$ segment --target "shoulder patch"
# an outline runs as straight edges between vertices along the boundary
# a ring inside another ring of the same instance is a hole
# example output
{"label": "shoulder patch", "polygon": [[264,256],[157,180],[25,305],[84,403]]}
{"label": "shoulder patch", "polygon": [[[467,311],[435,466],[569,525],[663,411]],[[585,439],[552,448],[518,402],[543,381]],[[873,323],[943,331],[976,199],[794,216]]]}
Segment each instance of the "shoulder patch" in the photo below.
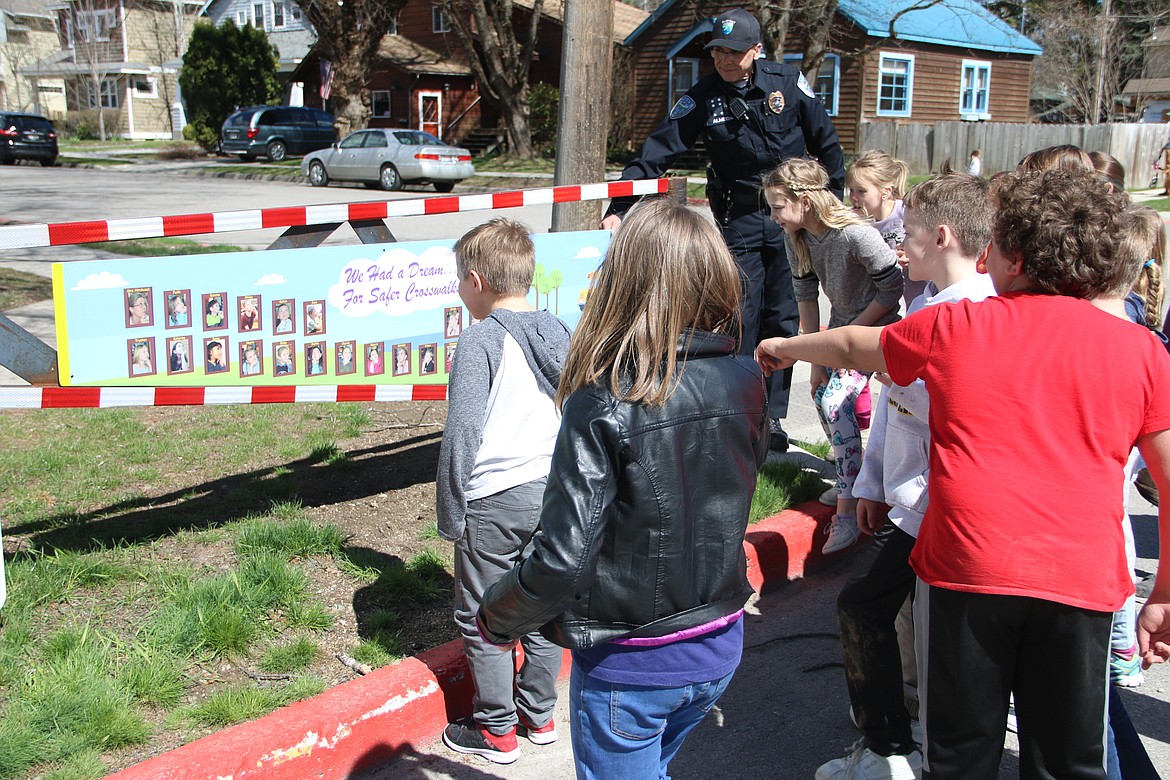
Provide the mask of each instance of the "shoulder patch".
{"label": "shoulder patch", "polygon": [[678,100],[669,113],[669,118],[675,120],[683,117],[692,111],[696,106],[695,101],[689,95],[685,95]]}
{"label": "shoulder patch", "polygon": [[815,98],[816,96],[811,86],[802,71],[798,79],[798,86],[802,92],[804,92],[809,98]]}

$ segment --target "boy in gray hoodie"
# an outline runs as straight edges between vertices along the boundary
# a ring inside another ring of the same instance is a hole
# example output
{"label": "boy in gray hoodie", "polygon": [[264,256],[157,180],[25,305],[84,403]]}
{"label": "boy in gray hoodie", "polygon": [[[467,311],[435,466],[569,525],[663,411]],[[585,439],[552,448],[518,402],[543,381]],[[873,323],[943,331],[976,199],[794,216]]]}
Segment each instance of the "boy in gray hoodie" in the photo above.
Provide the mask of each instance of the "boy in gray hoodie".
{"label": "boy in gray hoodie", "polygon": [[495,763],[510,764],[520,756],[516,735],[518,719],[533,744],[548,744],[558,739],[553,718],[562,649],[535,633],[523,637],[524,663],[517,675],[512,653],[486,642],[478,632],[474,619],[485,590],[528,554],[538,524],[545,483],[561,421],[553,401],[570,341],[568,328],[548,311],[536,311],[526,297],[534,276],[535,250],[526,226],[508,219],[495,219],[471,230],[454,245],[461,298],[477,322],[462,332],[452,366],[448,392],[449,411],[439,457],[436,498],[439,536],[455,542],[455,616],[476,689],[471,720],[449,724],[443,735],[444,744],[457,752],[480,755]]}
{"label": "boy in gray hoodie", "polygon": [[[847,758],[832,760],[817,769],[816,780],[836,778],[919,778],[922,758],[911,732],[911,717],[904,700],[901,652],[895,627],[896,616],[913,589],[916,577],[908,562],[928,501],[929,398],[921,379],[906,387],[891,384],[887,375],[877,375],[884,386],[877,404],[862,467],[853,491],[858,498],[858,527],[875,538],[865,550],[856,575],[846,584],[838,598],[838,613],[852,713],[865,737]],[[910,279],[929,282],[925,292],[912,302],[906,316],[928,306],[968,299],[978,301],[995,294],[989,275],[978,273],[975,266],[990,242],[992,215],[987,183],[976,176],[947,172],[914,188],[904,199],[906,236],[903,249]]]}

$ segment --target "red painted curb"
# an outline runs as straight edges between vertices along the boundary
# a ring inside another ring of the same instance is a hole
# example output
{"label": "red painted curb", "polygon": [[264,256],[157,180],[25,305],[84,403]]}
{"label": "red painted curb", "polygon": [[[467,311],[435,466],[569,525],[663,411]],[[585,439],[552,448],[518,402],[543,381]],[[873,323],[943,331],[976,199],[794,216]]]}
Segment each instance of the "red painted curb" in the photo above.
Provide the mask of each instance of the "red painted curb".
{"label": "red painted curb", "polygon": [[[288,706],[257,720],[234,726],[110,775],[108,780],[249,780],[301,780],[306,777],[341,778],[384,764],[409,747],[433,742],[448,722],[470,714],[473,688],[460,642],[456,640],[333,688],[313,698]],[[814,501],[751,525],[745,539],[749,582],[759,592],[802,576],[840,554],[822,556],[819,543],[833,510]],[[566,650],[561,675],[567,674],[570,659]]]}

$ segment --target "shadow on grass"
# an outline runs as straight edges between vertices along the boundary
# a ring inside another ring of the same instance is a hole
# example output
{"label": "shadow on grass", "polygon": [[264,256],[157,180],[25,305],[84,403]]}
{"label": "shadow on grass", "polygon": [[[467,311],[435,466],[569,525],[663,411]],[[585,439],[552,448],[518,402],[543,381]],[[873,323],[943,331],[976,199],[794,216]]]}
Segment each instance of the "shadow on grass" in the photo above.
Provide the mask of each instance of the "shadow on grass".
{"label": "shadow on grass", "polygon": [[119,545],[131,545],[155,540],[182,531],[197,531],[218,527],[247,516],[268,511],[273,503],[297,499],[306,508],[341,503],[434,480],[442,432],[433,432],[366,449],[347,452],[343,460],[321,451],[282,465],[223,477],[199,485],[187,486],[159,496],[135,498],[83,513],[62,513],[43,520],[5,525],[5,536],[28,535],[31,547],[45,551],[58,550],[88,552]]}
{"label": "shadow on grass", "polygon": [[442,559],[426,552],[408,561],[370,548],[346,546],[341,553],[352,563],[377,572],[377,578],[371,583],[356,590],[353,597],[353,607],[359,637],[378,646],[392,657],[405,657],[447,642],[455,636],[449,607],[436,613],[435,606],[449,603],[455,584]]}

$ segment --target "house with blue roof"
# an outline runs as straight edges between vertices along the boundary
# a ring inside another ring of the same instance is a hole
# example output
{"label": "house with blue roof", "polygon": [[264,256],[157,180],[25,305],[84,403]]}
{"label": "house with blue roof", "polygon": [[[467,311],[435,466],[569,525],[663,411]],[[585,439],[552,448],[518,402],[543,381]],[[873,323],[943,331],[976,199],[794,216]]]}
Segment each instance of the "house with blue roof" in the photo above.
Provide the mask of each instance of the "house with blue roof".
{"label": "house with blue roof", "polygon": [[[830,33],[830,52],[817,74],[806,74],[833,119],[846,154],[857,153],[862,124],[874,122],[931,123],[941,121],[1028,122],[1033,61],[1043,50],[974,0],[948,0],[927,8],[914,8],[916,0],[840,0]],[[701,77],[712,70],[711,57],[703,49],[715,17],[729,8],[753,4],[704,0],[667,0],[623,41],[631,51],[629,80],[632,85],[631,111],[625,141],[635,147],[661,120],[671,106]],[[790,31],[784,53],[764,52],[769,59],[782,58],[799,64],[803,55],[797,31]],[[890,37],[891,20],[895,35]]]}

